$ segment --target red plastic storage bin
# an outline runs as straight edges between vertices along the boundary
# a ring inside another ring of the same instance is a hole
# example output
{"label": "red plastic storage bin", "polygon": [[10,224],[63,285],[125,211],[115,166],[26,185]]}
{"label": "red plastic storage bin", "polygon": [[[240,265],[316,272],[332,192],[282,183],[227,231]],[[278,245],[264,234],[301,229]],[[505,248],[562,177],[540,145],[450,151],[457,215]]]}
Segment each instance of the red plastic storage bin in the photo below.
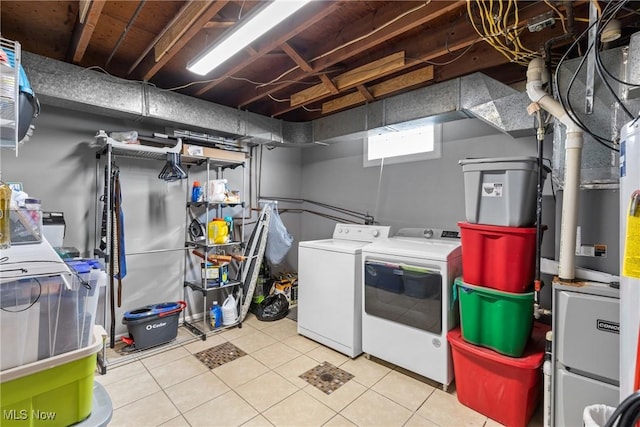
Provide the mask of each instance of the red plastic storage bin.
{"label": "red plastic storage bin", "polygon": [[519,293],[527,291],[534,279],[536,236],[536,228],[523,228],[473,224],[465,222],[458,222],[461,232],[463,281],[469,284],[483,286],[507,292]]}
{"label": "red plastic storage bin", "polygon": [[522,358],[514,358],[498,354],[492,350],[473,345],[464,341],[459,328],[450,331],[447,336],[449,343],[451,344],[458,401],[464,405],[508,427],[525,427],[533,414],[540,400],[542,372],[541,367],[544,357],[544,338],[549,326],[535,322],[532,335]]}

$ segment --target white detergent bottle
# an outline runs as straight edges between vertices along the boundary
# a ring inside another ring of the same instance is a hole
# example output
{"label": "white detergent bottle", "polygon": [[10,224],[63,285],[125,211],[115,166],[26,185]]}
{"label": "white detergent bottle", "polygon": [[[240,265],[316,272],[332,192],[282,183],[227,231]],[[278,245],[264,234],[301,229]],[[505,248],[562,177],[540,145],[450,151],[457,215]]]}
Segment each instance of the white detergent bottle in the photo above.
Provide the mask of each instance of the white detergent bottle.
{"label": "white detergent bottle", "polygon": [[235,323],[238,318],[237,303],[235,299],[231,293],[223,303],[222,308],[222,321],[225,326],[231,325]]}

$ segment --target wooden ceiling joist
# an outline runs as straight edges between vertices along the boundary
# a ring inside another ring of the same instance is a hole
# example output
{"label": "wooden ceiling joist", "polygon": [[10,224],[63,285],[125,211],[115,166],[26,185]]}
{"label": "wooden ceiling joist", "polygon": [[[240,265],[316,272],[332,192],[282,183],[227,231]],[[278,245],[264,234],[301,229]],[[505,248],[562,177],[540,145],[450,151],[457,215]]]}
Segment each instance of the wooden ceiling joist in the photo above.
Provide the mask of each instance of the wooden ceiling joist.
{"label": "wooden ceiling joist", "polygon": [[83,58],[92,36],[105,4],[105,0],[91,0],[90,4],[87,7],[85,4],[86,12],[80,10],[80,18],[84,12],[85,16],[82,23],[79,18],[79,20],[76,24],[68,52],[67,57],[70,58],[73,63],[79,63]]}
{"label": "wooden ceiling joist", "polygon": [[[234,75],[247,67],[257,59],[276,49],[284,43],[313,25],[343,6],[340,2],[335,1],[328,4],[321,2],[312,2],[302,10],[308,13],[307,18],[302,20],[298,19],[291,25],[289,30],[279,36],[273,37],[264,45],[258,50],[258,54],[240,62],[227,71],[214,81],[209,83],[196,92],[196,96],[201,96],[219,84],[227,78]],[[296,18],[295,14],[292,18]]]}
{"label": "wooden ceiling joist", "polygon": [[209,1],[197,1],[189,3],[185,10],[181,15],[157,42],[154,48],[155,60],[157,63],[167,52],[184,34],[205,10],[211,5],[212,1],[208,0]]}
{"label": "wooden ceiling joist", "polygon": [[215,19],[206,23],[203,28],[209,28],[226,29],[235,25],[237,21],[233,20],[223,20]]}
{"label": "wooden ceiling joist", "polygon": [[[368,37],[362,37],[371,32],[371,17],[366,17],[346,27],[340,38],[343,47],[339,47],[327,54],[317,55],[317,59],[311,62],[314,72],[320,72],[334,65],[382,44],[401,34],[461,8],[466,6],[466,0],[462,0],[444,5],[439,2],[433,2],[421,7],[413,6],[416,10],[403,16],[399,19],[398,5],[393,2],[377,11],[376,20],[383,24],[394,21]],[[260,88],[239,96],[238,107],[245,107],[264,98],[282,91],[296,82],[304,79],[308,75],[300,69],[287,74],[287,83]],[[443,41],[449,29],[436,31]],[[430,39],[435,34],[429,34]],[[359,41],[351,43],[354,39]]]}
{"label": "wooden ceiling joist", "polygon": [[205,24],[215,17],[228,2],[228,0],[217,0],[213,2],[209,1],[210,5],[193,23],[189,29],[182,35],[164,55],[161,59],[154,64],[144,75],[143,80],[148,81],[178,52],[200,31]]}
{"label": "wooden ceiling joist", "polygon": [[91,0],[79,0],[79,23],[84,24],[89,8],[91,4]]}
{"label": "wooden ceiling joist", "polygon": [[[313,71],[309,63],[301,57],[299,53],[288,43],[284,42],[281,46],[284,52],[303,70],[309,73]],[[338,89],[332,81],[324,74],[320,74],[319,77],[323,84],[329,92],[335,94],[339,93]]]}
{"label": "wooden ceiling joist", "polygon": [[[375,79],[401,68],[405,65],[405,52],[401,51],[364,65],[337,76],[332,79],[333,83],[339,91],[345,90]],[[306,89],[292,95],[290,103],[292,107],[309,103],[331,94],[331,93],[323,83]]]}
{"label": "wooden ceiling joist", "polygon": [[311,65],[303,58],[301,56],[289,43],[285,41],[281,45],[282,50],[304,71],[309,73],[313,71]]}
{"label": "wooden ceiling joist", "polygon": [[366,102],[370,102],[374,99],[396,92],[416,86],[433,79],[434,75],[434,71],[433,66],[429,66],[401,75],[364,89],[368,93],[373,97],[369,100],[362,92],[359,86],[359,91],[326,102],[322,104],[322,113],[327,114],[357,105]]}
{"label": "wooden ceiling joist", "polygon": [[364,85],[359,85],[356,87],[358,91],[363,97],[367,102],[371,102],[375,100],[374,96],[371,93]]}

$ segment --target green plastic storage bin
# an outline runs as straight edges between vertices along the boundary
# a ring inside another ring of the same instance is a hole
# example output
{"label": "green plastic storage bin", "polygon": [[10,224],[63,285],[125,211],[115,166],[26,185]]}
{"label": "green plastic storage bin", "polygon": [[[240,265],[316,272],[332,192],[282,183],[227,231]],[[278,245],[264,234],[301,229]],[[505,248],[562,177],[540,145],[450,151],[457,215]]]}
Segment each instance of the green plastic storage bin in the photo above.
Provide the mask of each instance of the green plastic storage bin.
{"label": "green plastic storage bin", "polygon": [[499,353],[513,357],[520,357],[523,353],[530,336],[533,324],[533,311],[534,293],[510,293],[480,286],[466,284],[461,278],[457,278],[455,284],[460,304],[460,310],[462,337],[465,341],[480,346],[489,348]]}
{"label": "green plastic storage bin", "polygon": [[3,427],[66,426],[80,422],[90,415],[92,409],[94,376],[97,360],[96,354],[102,348],[103,338],[106,334],[101,326],[94,326],[92,343],[86,347],[0,372],[0,389],[2,417],[0,423]]}

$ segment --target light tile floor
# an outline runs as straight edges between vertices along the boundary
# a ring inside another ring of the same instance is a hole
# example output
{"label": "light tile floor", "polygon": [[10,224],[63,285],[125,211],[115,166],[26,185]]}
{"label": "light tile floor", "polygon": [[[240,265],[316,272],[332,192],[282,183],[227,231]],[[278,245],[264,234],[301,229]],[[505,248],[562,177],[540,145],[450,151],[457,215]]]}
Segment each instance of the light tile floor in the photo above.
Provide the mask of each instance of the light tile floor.
{"label": "light tile floor", "polygon": [[[496,422],[460,404],[456,396],[455,385],[445,393],[438,384],[382,361],[360,357],[352,359],[297,334],[297,323],[287,318],[274,322],[260,322],[250,313],[241,328],[234,328],[202,340],[184,341],[186,331],[180,331],[182,344],[149,356],[143,354],[111,367],[105,376],[96,374],[96,380],[102,384],[110,395],[114,409],[110,426],[195,426],[424,426],[500,426]],[[328,395],[300,378],[301,374],[325,361],[355,376],[334,392]],[[230,342],[248,354],[211,370],[192,355],[225,342]],[[540,406],[528,427],[542,426]]]}

